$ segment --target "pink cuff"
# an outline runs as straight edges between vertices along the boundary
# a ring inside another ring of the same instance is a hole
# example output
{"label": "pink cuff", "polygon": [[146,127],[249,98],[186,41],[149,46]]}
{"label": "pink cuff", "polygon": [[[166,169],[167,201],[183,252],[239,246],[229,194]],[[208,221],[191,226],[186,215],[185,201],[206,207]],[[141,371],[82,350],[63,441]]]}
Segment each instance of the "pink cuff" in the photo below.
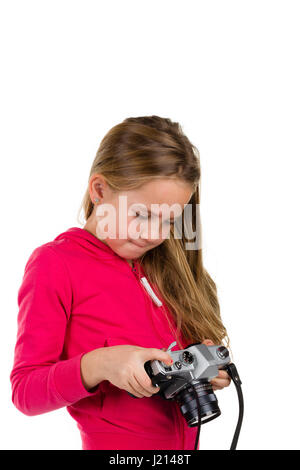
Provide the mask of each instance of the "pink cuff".
{"label": "pink cuff", "polygon": [[82,382],[80,367],[81,359],[85,353],[82,353],[70,359],[60,361],[56,363],[53,372],[53,378],[55,387],[58,394],[67,404],[72,404],[84,398],[93,396],[98,393],[99,385],[91,392],[87,390],[84,386]]}

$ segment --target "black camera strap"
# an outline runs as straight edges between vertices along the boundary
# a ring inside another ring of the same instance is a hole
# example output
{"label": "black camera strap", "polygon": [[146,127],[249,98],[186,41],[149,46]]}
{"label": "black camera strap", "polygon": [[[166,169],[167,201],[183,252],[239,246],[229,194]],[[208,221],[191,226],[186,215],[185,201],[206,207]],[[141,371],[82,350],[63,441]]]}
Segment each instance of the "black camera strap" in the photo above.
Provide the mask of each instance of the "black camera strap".
{"label": "black camera strap", "polygon": [[237,392],[239,404],[239,413],[238,420],[234,436],[231,445],[230,450],[236,450],[236,448],[241,428],[243,419],[244,411],[244,403],[242,391],[241,386],[242,383],[238,374],[236,367],[234,363],[230,363],[225,368],[233,381]]}
{"label": "black camera strap", "polygon": [[[230,450],[236,450],[236,448],[241,428],[243,419],[244,409],[244,404],[242,391],[241,386],[242,383],[238,374],[236,367],[234,363],[230,363],[223,368],[226,370],[233,381],[237,392],[239,405],[239,413],[238,420],[233,439],[231,445]],[[196,438],[195,443],[194,450],[198,450],[198,445],[201,427],[201,407],[197,392],[193,384],[192,383],[188,384],[193,388],[197,404],[198,416],[198,429]],[[208,418],[205,422],[211,421]]]}

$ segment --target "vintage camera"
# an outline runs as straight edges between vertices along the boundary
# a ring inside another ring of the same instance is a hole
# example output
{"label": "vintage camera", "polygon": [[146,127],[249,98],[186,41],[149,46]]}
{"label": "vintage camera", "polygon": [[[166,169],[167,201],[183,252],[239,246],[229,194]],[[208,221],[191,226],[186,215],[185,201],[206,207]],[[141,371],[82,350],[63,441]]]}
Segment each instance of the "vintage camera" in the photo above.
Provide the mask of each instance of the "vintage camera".
{"label": "vintage camera", "polygon": [[226,347],[219,345],[209,346],[199,343],[195,343],[190,345],[183,350],[175,351],[170,350],[176,345],[176,341],[169,346],[167,351],[174,361],[171,367],[158,360],[148,361],[144,364],[145,370],[151,379],[153,386],[160,386],[160,391],[156,394],[168,400],[174,400],[178,402],[181,411],[189,427],[193,427],[198,425],[198,414],[200,405],[200,424],[206,423],[219,416],[221,412],[218,406],[218,401],[214,393],[209,380],[217,376],[219,369],[226,369],[226,366],[230,361],[229,353]]}

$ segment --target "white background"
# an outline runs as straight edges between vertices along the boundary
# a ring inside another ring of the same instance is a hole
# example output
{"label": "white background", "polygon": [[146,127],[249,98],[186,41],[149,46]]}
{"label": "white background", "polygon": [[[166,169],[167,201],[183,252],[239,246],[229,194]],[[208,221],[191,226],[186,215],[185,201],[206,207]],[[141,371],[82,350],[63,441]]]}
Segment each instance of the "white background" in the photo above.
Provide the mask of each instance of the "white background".
{"label": "white background", "polygon": [[[229,332],[234,358],[243,381],[245,416],[239,443],[239,449],[299,449],[299,207],[299,48],[299,1],[207,1],[191,0],[113,1],[20,1],[1,1],[0,14],[1,71],[1,161],[0,182],[2,214],[1,245],[1,398],[1,449],[81,449],[81,441],[76,425],[65,409],[34,417],[23,416],[12,404],[9,377],[12,365],[17,323],[17,295],[26,262],[34,248],[51,240],[70,227],[77,226],[77,212],[87,184],[90,168],[101,139],[110,128],[127,117],[156,114],[180,122],[184,131],[200,152],[202,176],[201,193],[201,209],[205,266],[217,283],[223,320]],[[201,428],[201,449],[229,449],[237,418],[237,400],[234,385],[217,393],[222,416]]]}

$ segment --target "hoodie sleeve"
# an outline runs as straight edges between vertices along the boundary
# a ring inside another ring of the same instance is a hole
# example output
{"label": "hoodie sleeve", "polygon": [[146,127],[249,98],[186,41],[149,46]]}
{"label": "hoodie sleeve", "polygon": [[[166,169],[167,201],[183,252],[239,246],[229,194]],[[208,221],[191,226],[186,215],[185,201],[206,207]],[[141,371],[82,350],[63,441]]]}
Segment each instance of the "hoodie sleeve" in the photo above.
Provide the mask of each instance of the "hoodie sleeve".
{"label": "hoodie sleeve", "polygon": [[82,382],[80,368],[80,362],[84,352],[66,360],[60,360],[63,349],[67,323],[70,316],[72,301],[72,290],[69,276],[63,261],[55,250],[49,246],[43,245],[34,250],[27,261],[22,282],[18,292],[18,329],[14,357],[14,362],[10,377],[12,388],[12,400],[15,406],[23,413],[30,416],[45,413],[74,403],[83,398],[96,394],[99,386],[92,392],[87,391]]}

